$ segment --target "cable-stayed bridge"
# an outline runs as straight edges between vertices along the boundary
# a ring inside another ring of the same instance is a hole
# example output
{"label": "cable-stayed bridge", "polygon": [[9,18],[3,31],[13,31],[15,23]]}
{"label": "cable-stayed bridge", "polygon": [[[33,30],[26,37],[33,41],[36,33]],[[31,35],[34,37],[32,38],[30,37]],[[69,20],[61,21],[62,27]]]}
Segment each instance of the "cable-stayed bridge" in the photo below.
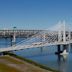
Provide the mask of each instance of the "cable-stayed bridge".
{"label": "cable-stayed bridge", "polygon": [[[21,50],[29,48],[32,48],[45,46],[58,45],[67,45],[71,43],[72,43],[72,32],[69,25],[68,27],[65,22],[64,20],[63,22],[59,22],[57,25],[46,30],[41,30],[40,32],[40,30],[34,33],[29,37],[27,39],[20,42],[10,47],[4,48],[0,48],[0,52],[11,51],[17,50]],[[13,37],[15,43],[16,36],[15,38],[16,35],[14,31],[14,36]]]}

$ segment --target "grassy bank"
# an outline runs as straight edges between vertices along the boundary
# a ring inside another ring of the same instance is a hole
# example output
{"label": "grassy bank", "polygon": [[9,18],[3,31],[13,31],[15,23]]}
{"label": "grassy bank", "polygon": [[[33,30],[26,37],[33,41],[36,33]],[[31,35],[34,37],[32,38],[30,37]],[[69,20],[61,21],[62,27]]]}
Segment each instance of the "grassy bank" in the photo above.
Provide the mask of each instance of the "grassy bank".
{"label": "grassy bank", "polygon": [[0,72],[21,72],[15,68],[11,67],[8,66],[2,63],[0,63]]}
{"label": "grassy bank", "polygon": [[14,67],[10,66],[8,65],[13,62],[14,63],[15,63],[13,59],[9,59],[9,57],[5,56],[0,56],[0,72],[21,72],[21,71]]}
{"label": "grassy bank", "polygon": [[54,72],[60,72],[58,71],[53,69],[40,64],[33,61],[29,59],[23,58],[12,53],[8,52],[4,52],[3,54],[5,55],[9,55],[17,58],[25,61],[36,66],[40,67],[40,68],[48,70]]}

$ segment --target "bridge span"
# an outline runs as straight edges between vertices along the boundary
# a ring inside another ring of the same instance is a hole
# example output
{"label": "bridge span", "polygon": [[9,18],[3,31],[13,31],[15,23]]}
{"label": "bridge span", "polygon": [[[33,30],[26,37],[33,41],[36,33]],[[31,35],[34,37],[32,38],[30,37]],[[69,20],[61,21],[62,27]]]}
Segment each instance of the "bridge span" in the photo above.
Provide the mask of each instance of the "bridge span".
{"label": "bridge span", "polygon": [[[64,46],[72,43],[72,32],[69,27],[65,25],[65,22],[61,22],[63,23],[59,23],[57,27],[55,26],[56,27],[51,29],[45,30],[38,30],[37,32],[37,30],[33,33],[32,31],[33,35],[32,33],[31,36],[27,38],[27,40],[26,41],[22,41],[22,42],[17,44],[10,47],[4,48],[0,48],[0,52],[11,51],[17,50],[21,50],[29,48],[32,48],[46,46],[57,45],[58,47],[58,53],[60,50],[60,46],[58,45],[64,45]],[[17,34],[14,34],[14,40],[16,35]],[[64,49],[66,49],[65,47]],[[53,29],[54,29],[54,30],[53,31]],[[15,33],[16,33],[16,32],[15,31]],[[29,33],[29,32],[28,31],[28,33]]]}
{"label": "bridge span", "polygon": [[0,52],[13,51],[17,50],[15,51],[20,50],[32,48],[41,47],[45,46],[58,45],[67,45],[71,43],[72,43],[72,39],[71,41],[61,42],[55,42],[51,43],[45,42],[38,42],[34,44],[28,45],[19,45],[6,48],[0,48]]}
{"label": "bridge span", "polygon": [[14,36],[14,34],[16,38],[26,38],[31,36],[39,32],[44,31],[42,30],[30,30],[18,29],[2,29],[4,30],[0,30],[0,38],[10,38]]}

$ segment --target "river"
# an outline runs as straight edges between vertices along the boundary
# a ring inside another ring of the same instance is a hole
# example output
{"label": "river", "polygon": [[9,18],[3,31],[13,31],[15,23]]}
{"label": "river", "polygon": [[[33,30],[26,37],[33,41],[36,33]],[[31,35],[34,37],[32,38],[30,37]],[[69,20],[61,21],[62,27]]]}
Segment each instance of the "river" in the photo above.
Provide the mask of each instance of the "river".
{"label": "river", "polygon": [[[57,50],[57,46],[45,46],[47,47],[34,48],[22,50],[16,51],[14,51],[12,52],[22,57],[24,57],[32,60],[36,62],[44,65],[52,68],[60,71],[61,72],[72,72],[72,48],[71,50],[72,46],[70,49],[70,50],[69,54],[66,56],[56,55],[55,53]],[[5,40],[7,39],[0,39],[0,47],[7,47],[11,45],[10,39]],[[19,41],[19,40],[18,39],[18,41]]]}

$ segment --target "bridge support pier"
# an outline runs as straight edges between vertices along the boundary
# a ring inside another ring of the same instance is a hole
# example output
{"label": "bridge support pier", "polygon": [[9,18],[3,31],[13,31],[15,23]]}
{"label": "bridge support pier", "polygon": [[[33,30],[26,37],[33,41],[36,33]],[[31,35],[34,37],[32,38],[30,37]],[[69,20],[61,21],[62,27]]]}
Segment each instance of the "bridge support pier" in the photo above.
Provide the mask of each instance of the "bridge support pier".
{"label": "bridge support pier", "polygon": [[60,45],[58,45],[58,49],[57,47],[58,50],[58,53],[60,53]]}
{"label": "bridge support pier", "polygon": [[67,50],[67,46],[69,45],[63,45],[63,51],[66,50]]}
{"label": "bridge support pier", "polygon": [[63,51],[66,50],[68,52],[70,52],[71,46],[71,44],[66,44],[68,45],[63,45]]}
{"label": "bridge support pier", "polygon": [[40,48],[41,54],[43,51],[43,47]]}
{"label": "bridge support pier", "polygon": [[61,49],[61,45],[57,45],[57,52],[54,53],[56,54],[60,54],[62,52]]}
{"label": "bridge support pier", "polygon": [[14,34],[13,36],[12,45],[15,45],[16,43],[16,35]]}
{"label": "bridge support pier", "polygon": [[[61,45],[57,45],[57,52],[55,52],[55,54],[59,54],[63,52],[65,50],[70,52],[70,47],[69,49],[70,45],[62,45],[62,46],[61,48]],[[62,48],[62,50],[60,49]]]}

